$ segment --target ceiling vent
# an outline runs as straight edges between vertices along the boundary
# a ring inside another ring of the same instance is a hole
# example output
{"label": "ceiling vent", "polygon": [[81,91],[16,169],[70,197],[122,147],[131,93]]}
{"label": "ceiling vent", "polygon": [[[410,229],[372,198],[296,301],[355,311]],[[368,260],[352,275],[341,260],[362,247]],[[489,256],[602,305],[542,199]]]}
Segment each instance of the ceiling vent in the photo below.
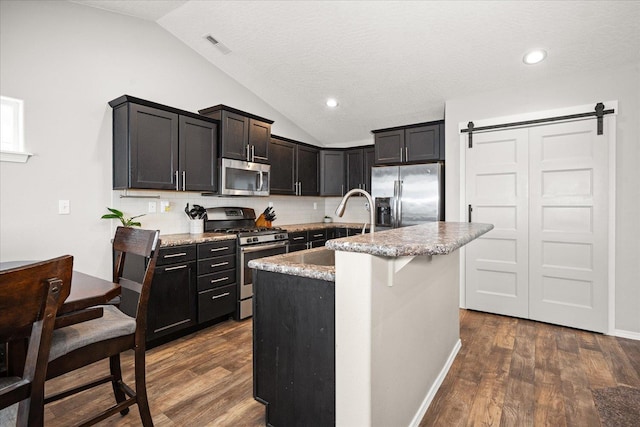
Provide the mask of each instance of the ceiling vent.
{"label": "ceiling vent", "polygon": [[222,54],[226,55],[230,53],[231,51],[228,47],[223,44],[210,35],[206,35],[205,38],[207,40],[215,46]]}

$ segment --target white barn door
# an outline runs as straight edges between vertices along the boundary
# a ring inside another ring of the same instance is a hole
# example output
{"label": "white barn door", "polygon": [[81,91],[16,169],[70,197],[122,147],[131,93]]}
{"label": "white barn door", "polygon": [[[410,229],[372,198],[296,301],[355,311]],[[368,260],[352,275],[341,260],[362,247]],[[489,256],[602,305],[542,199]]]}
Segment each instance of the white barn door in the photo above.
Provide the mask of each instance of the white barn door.
{"label": "white barn door", "polygon": [[473,134],[473,148],[466,148],[466,201],[472,208],[472,221],[494,223],[495,229],[466,246],[466,304],[467,308],[602,332],[607,332],[608,310],[608,164],[608,131],[596,136],[596,120],[584,120]]}
{"label": "white barn door", "polygon": [[597,136],[595,120],[532,127],[529,133],[530,173],[529,274],[530,319],[602,332],[607,332],[608,281],[608,149],[607,132]]}
{"label": "white barn door", "polygon": [[466,246],[466,308],[519,317],[528,317],[528,158],[527,147],[528,131],[523,129],[477,134],[473,136],[473,148],[467,150],[466,167],[466,191],[468,203],[472,205],[472,221],[494,224],[494,229]]}

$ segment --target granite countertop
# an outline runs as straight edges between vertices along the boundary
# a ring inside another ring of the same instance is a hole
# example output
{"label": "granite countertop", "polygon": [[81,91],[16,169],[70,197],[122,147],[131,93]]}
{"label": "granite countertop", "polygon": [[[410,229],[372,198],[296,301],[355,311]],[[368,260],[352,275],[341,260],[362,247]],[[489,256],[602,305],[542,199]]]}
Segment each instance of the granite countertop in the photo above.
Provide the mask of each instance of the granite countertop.
{"label": "granite countertop", "polygon": [[174,234],[160,235],[161,243],[161,247],[170,247],[174,246],[194,244],[225,240],[235,240],[236,236],[234,234],[222,233],[209,233],[195,234],[183,233],[181,234]]}
{"label": "granite countertop", "polygon": [[[362,229],[363,223],[332,222],[330,223],[319,222],[315,223],[293,224],[282,225],[279,227],[289,232],[294,232],[311,230],[316,229],[341,228],[353,228]],[[367,230],[369,227],[367,223]]]}
{"label": "granite countertop", "polygon": [[381,256],[393,257],[427,255],[441,255],[448,254],[494,228],[492,224],[460,222],[432,222],[419,225],[383,231],[372,234],[359,235],[327,241],[326,247],[333,250],[364,253]]}
{"label": "granite countertop", "polygon": [[323,255],[329,255],[332,262],[334,252],[322,247],[312,249],[294,252],[286,254],[267,257],[249,261],[248,267],[261,270],[328,281],[335,282],[335,269],[334,262],[329,265],[311,264],[304,258],[311,257],[319,258],[317,257],[327,258]]}
{"label": "granite countertop", "polygon": [[[224,240],[236,240],[235,234],[221,233],[208,233],[196,234],[182,233],[180,234],[169,234],[160,236],[161,241],[161,247],[167,247],[203,243]],[[361,230],[363,223],[327,223],[319,222],[313,223],[282,225],[278,227],[289,232],[293,232],[310,230],[314,229],[339,228],[357,228]]]}
{"label": "granite countertop", "polygon": [[379,256],[394,257],[428,255],[444,255],[452,252],[483,234],[494,228],[492,224],[448,222],[436,222],[414,226],[378,232],[373,234],[359,235],[327,241],[325,248],[318,248],[253,260],[249,262],[249,267],[274,272],[335,282],[335,264],[326,262],[335,258],[329,256],[329,250],[334,250],[365,253]]}

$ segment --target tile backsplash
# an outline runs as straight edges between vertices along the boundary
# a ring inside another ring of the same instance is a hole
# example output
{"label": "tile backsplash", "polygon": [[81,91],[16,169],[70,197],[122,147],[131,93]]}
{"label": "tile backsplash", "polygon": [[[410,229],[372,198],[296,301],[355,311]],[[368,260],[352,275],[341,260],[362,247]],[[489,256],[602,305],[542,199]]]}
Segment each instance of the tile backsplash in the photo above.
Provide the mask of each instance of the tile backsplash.
{"label": "tile backsplash", "polygon": [[[369,214],[365,207],[366,201],[364,197],[351,197],[347,203],[344,216],[340,218],[335,215],[335,210],[342,198],[336,197],[310,197],[288,196],[248,197],[220,197],[202,196],[198,193],[166,191],[138,190],[128,190],[128,198],[120,198],[124,191],[114,190],[112,196],[112,207],[124,212],[126,217],[144,214],[139,220],[143,228],[160,230],[162,234],[189,233],[189,224],[184,209],[188,202],[190,206],[197,204],[206,207],[229,206],[254,208],[257,216],[266,209],[271,201],[277,218],[272,225],[282,227],[288,224],[295,224],[315,222],[322,222],[324,215],[332,217],[335,222],[346,222],[361,223],[368,222]],[[160,212],[161,202],[169,202],[169,208],[168,212]],[[159,196],[159,198],[134,198],[130,196]],[[155,212],[149,212],[149,203],[155,203]]]}

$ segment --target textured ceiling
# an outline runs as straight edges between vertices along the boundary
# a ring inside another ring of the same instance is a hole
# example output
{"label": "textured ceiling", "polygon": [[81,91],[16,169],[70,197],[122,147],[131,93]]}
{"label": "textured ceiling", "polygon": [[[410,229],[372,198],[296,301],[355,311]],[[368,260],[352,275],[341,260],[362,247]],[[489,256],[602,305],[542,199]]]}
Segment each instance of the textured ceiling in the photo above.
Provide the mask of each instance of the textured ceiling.
{"label": "textured ceiling", "polygon": [[[640,62],[640,1],[401,1],[221,1],[201,0],[179,1],[135,1],[92,0],[79,3],[153,20],[267,102],[324,145],[371,141],[370,130],[443,118],[445,100],[500,88],[612,66]],[[548,50],[547,61],[534,66],[522,64],[522,55],[534,46]],[[228,47],[232,52],[225,55],[203,38],[208,33]],[[331,110],[323,104],[328,97],[336,97],[341,105]]]}

